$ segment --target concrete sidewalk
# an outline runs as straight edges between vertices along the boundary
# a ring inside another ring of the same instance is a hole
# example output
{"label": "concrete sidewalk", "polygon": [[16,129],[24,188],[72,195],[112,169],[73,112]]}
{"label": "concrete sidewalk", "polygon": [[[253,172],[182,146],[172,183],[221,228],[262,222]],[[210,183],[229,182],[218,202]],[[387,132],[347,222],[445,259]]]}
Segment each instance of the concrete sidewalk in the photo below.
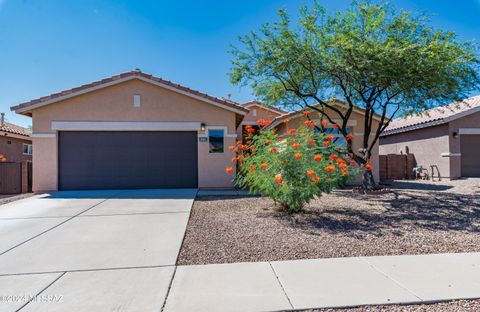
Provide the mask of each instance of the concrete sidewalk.
{"label": "concrete sidewalk", "polygon": [[365,305],[421,303],[446,300],[480,298],[480,253],[465,253],[461,254],[443,254],[400,256],[364,257],[305,260],[182,266],[177,267],[164,310],[168,312],[195,311],[272,311],[332,307],[347,307]]}

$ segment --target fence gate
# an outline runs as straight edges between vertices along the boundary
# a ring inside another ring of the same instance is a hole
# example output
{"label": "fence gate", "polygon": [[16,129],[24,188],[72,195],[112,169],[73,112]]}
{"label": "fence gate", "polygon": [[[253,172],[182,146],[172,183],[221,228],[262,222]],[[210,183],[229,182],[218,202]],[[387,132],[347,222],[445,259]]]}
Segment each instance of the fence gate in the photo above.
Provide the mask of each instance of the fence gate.
{"label": "fence gate", "polygon": [[22,189],[21,177],[22,173],[22,168],[21,163],[4,162],[0,162],[0,194],[16,194],[21,193]]}

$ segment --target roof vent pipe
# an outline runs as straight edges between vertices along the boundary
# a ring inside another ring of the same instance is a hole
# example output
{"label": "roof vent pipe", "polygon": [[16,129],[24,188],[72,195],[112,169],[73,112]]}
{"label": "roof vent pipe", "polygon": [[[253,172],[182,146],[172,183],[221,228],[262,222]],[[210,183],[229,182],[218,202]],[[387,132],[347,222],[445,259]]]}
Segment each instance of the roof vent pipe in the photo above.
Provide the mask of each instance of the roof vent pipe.
{"label": "roof vent pipe", "polygon": [[0,126],[3,127],[5,123],[5,113],[1,112],[3,113],[0,113],[1,117],[0,118]]}

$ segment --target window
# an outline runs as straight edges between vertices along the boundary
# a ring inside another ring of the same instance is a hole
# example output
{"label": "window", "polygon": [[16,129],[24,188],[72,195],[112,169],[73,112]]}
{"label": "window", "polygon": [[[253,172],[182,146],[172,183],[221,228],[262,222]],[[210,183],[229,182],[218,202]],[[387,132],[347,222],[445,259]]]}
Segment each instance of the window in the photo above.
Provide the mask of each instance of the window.
{"label": "window", "polygon": [[[333,135],[334,139],[333,141],[337,146],[346,148],[347,144],[346,140],[345,139],[341,133],[339,129],[335,128],[325,128],[325,135]],[[347,134],[351,134],[350,128],[347,128]],[[319,130],[315,128],[315,132],[319,132]]]}
{"label": "window", "polygon": [[208,130],[209,146],[209,153],[223,153],[224,151],[224,130]]}
{"label": "window", "polygon": [[30,144],[23,144],[23,154],[28,155],[32,155],[32,145]]}

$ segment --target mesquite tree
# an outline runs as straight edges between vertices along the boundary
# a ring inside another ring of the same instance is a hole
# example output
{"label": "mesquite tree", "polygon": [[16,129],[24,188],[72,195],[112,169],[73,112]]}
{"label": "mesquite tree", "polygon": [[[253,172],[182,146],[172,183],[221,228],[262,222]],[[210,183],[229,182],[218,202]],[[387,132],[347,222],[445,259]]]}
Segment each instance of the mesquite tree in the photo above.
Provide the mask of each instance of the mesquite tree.
{"label": "mesquite tree", "polygon": [[[397,12],[394,8],[384,3],[368,1],[354,1],[350,9],[332,14],[327,14],[326,10],[316,3],[311,7],[302,7],[298,22],[294,26],[285,11],[279,9],[279,20],[272,24],[266,24],[257,32],[241,37],[239,46],[232,48],[233,60],[230,74],[232,83],[251,85],[257,96],[267,103],[288,108],[302,108],[316,111],[347,136],[347,123],[354,108],[361,108],[365,113],[362,149],[353,150],[350,142],[347,147],[356,162],[363,166],[369,161],[374,146],[392,118],[399,114],[415,113],[439,105],[463,99],[473,90],[477,89],[480,81],[478,71],[480,63],[476,44],[460,41],[454,33],[436,29],[430,25],[427,18],[402,11]],[[365,189],[373,189],[376,185],[370,170],[363,170],[363,182]],[[332,104],[330,98],[337,98],[346,103],[343,108]],[[381,116],[377,126],[373,121],[374,115]]]}

